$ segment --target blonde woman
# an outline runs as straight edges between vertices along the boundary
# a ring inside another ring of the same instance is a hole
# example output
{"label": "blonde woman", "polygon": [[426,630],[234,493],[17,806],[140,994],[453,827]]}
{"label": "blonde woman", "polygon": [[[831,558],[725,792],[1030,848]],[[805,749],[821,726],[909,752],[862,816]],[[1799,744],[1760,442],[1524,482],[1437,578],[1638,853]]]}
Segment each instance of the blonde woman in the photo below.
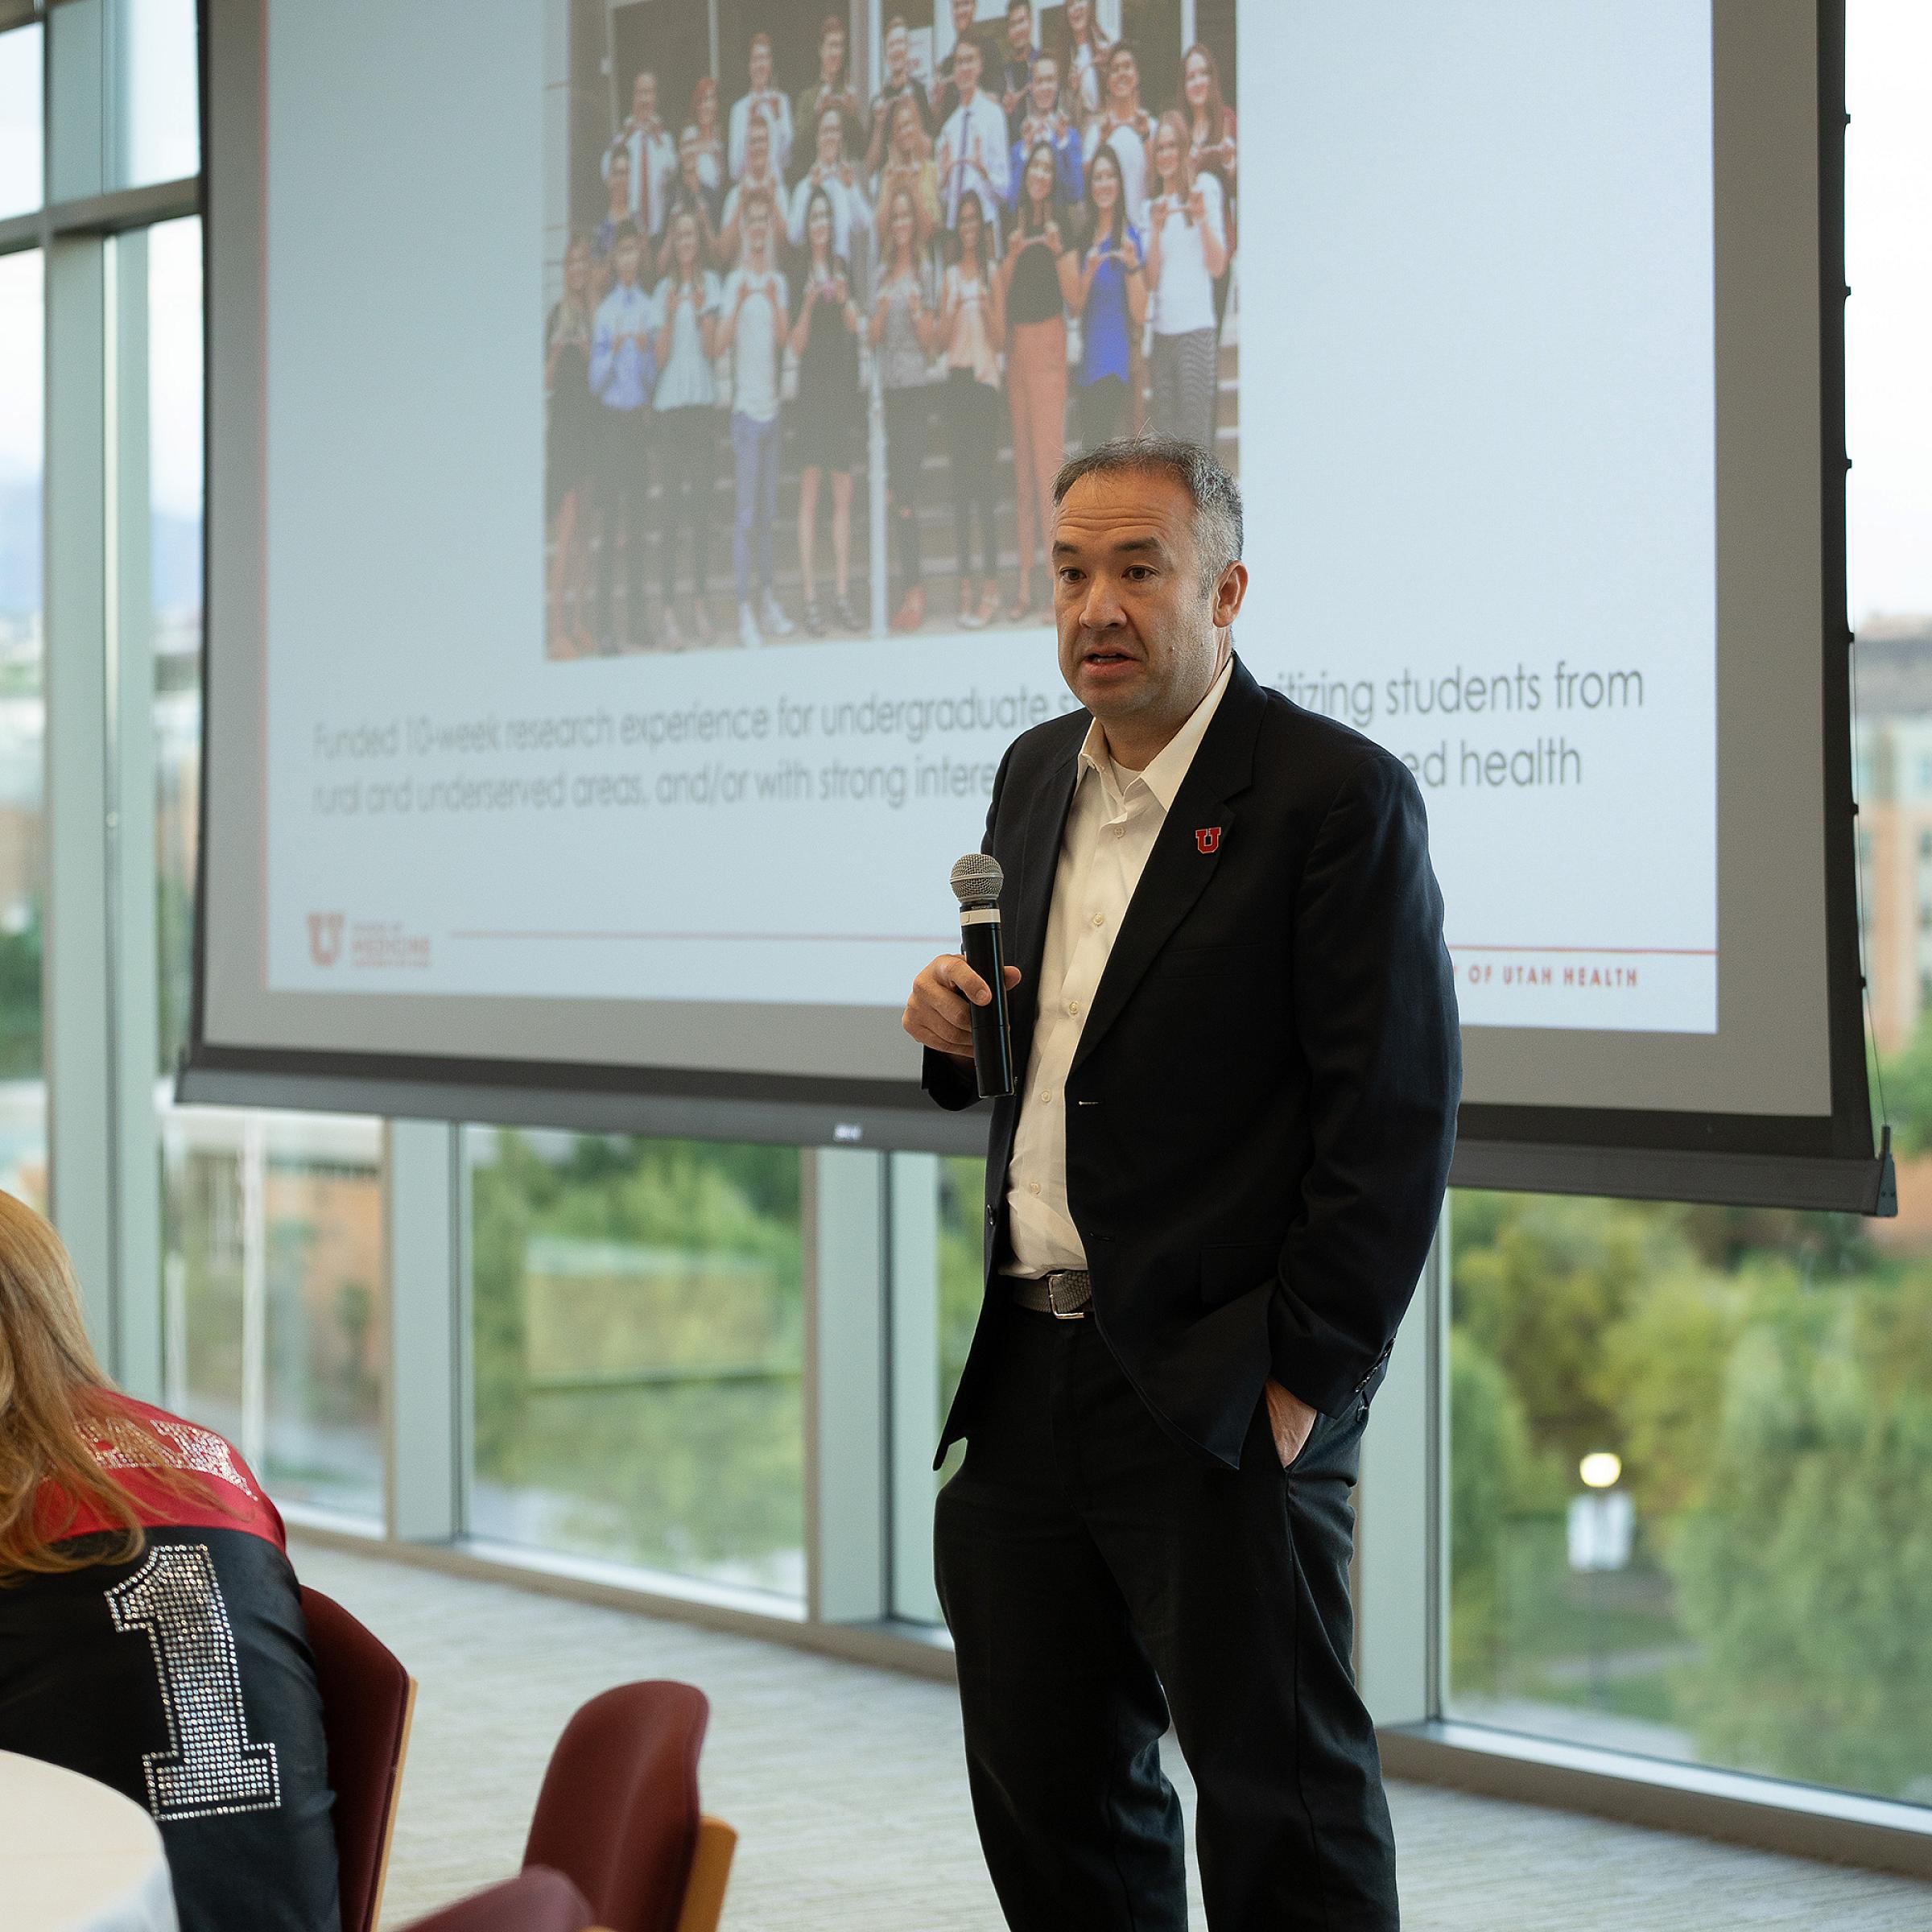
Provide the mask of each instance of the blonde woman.
{"label": "blonde woman", "polygon": [[[1001,286],[991,253],[991,237],[976,196],[962,197],[950,262],[941,283],[939,332],[947,371],[941,409],[946,425],[959,576],[959,622],[966,628],[983,628],[999,611],[997,516],[999,448],[1002,414],[997,345],[1005,334]],[[972,535],[977,520],[979,572],[972,566]]]}
{"label": "blonde woman", "polygon": [[1098,22],[1096,0],[1065,0],[1055,48],[1063,88],[1063,113],[1083,134],[1088,122],[1100,114],[1108,47]]}
{"label": "blonde woman", "polygon": [[889,136],[884,164],[878,176],[877,205],[884,209],[902,188],[910,193],[914,202],[919,247],[925,249],[940,225],[940,211],[937,170],[932,158],[932,144],[925,130],[919,104],[909,96],[902,96],[890,109]]}
{"label": "blonde woman", "polygon": [[100,1368],[83,1327],[72,1264],[52,1227],[14,1197],[0,1193],[0,1749],[60,1765],[118,1790],[153,1814],[160,1827],[183,1932],[337,1932],[336,1856],[320,1695],[281,1520],[244,1462],[219,1435],[118,1393]]}
{"label": "blonde woman", "polygon": [[1153,193],[1149,201],[1146,278],[1152,293],[1153,344],[1150,361],[1152,394],[1149,422],[1157,434],[1179,437],[1213,453],[1216,415],[1216,357],[1213,283],[1227,266],[1224,216],[1220,183],[1211,173],[1195,177],[1190,157],[1188,128],[1181,114],[1170,110],[1157,125],[1150,147]]}
{"label": "blonde woman", "polygon": [[898,580],[898,602],[890,626],[896,632],[916,631],[923,623],[926,612],[918,518],[919,478],[924,460],[929,417],[928,361],[939,340],[935,289],[931,263],[926,260],[914,193],[902,184],[889,192],[883,204],[883,256],[879,283],[869,325],[868,342],[879,358],[886,439],[886,477]]}
{"label": "blonde woman", "polygon": [[545,386],[547,399],[546,497],[551,542],[549,654],[553,658],[582,654],[593,646],[585,613],[588,605],[588,555],[584,538],[584,502],[592,485],[596,431],[588,384],[588,360],[597,298],[591,243],[581,233],[571,239],[563,260],[563,289],[546,324]]}
{"label": "blonde woman", "polygon": [[[1227,254],[1231,261],[1236,249],[1236,192],[1237,174],[1237,117],[1223,95],[1218,61],[1211,49],[1198,41],[1187,51],[1183,61],[1183,114],[1191,130],[1190,157],[1196,178],[1210,175],[1220,184],[1225,217]],[[1215,281],[1215,312],[1218,344],[1228,300],[1230,271],[1225,267]]]}
{"label": "blonde woman", "polygon": [[698,172],[704,184],[714,192],[722,192],[726,181],[725,142],[721,122],[717,83],[714,76],[700,76],[693,87],[689,122],[698,134]]}

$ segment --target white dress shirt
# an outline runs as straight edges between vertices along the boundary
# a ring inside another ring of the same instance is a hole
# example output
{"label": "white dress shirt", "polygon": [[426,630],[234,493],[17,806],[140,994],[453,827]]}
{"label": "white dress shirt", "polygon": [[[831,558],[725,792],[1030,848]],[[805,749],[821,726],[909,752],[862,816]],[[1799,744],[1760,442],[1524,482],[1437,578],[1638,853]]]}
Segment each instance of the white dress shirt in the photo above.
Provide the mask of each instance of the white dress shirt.
{"label": "white dress shirt", "polygon": [[999,234],[999,216],[1008,192],[1009,167],[1009,133],[1006,118],[997,101],[980,89],[970,102],[956,107],[940,133],[935,151],[944,226],[956,229],[961,195],[970,191],[979,201],[990,242]]}
{"label": "white dress shirt", "polygon": [[1208,691],[1179,732],[1141,772],[1129,772],[1112,761],[1100,720],[1093,721],[1079,754],[1079,771],[1059,857],[1038,989],[1037,1016],[1009,1168],[1007,1200],[1012,1257],[1005,1271],[1032,1278],[1088,1264],[1067,1200],[1064,1084],[1115,939],[1158,835],[1231,679],[1232,654]]}
{"label": "white dress shirt", "polygon": [[645,233],[654,237],[661,233],[667,208],[669,182],[677,175],[679,164],[675,145],[661,123],[654,123],[650,131],[633,124],[622,132],[602,158],[601,173],[608,182],[611,154],[621,147],[626,151],[630,163],[630,197],[631,217]]}
{"label": "white dress shirt", "polygon": [[733,104],[728,120],[727,155],[729,171],[734,181],[743,177],[747,161],[747,138],[750,114],[754,105],[762,110],[770,130],[772,165],[782,176],[788,168],[793,142],[791,106],[789,97],[770,87],[761,93],[749,93]]}

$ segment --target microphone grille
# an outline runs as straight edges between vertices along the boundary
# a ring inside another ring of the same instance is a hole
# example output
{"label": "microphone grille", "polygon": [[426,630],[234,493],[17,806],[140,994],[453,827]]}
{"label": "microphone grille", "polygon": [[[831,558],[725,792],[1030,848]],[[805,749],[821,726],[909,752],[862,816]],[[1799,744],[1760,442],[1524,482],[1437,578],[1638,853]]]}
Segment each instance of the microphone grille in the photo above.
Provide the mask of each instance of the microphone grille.
{"label": "microphone grille", "polygon": [[954,865],[950,875],[951,886],[960,904],[965,906],[984,906],[997,902],[1003,885],[1003,870],[997,859],[989,855],[976,852],[964,855]]}

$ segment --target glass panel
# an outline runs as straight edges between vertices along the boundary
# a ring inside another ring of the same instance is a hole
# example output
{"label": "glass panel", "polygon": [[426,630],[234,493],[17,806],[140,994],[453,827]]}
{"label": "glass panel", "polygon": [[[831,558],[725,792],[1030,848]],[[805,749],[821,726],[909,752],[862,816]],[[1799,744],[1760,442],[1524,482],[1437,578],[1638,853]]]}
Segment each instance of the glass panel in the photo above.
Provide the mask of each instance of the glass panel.
{"label": "glass panel", "polygon": [[200,732],[200,659],[202,619],[203,398],[201,229],[198,217],[159,225],[148,231],[151,566],[154,621],[158,919],[159,1073],[171,1073],[186,1042],[190,1003]]}
{"label": "glass panel", "polygon": [[45,1090],[42,1080],[41,923],[44,891],[42,506],[44,423],[43,258],[37,250],[0,257],[0,1187],[46,1209]]}
{"label": "glass panel", "polygon": [[279,1501],[312,1503],[366,1519],[381,1518],[384,1471],[382,1404],[386,1322],[380,1121],[372,1119],[169,1106],[162,1119],[168,1406],[214,1426],[238,1445]]}
{"label": "glass panel", "polygon": [[804,1589],[799,1156],[791,1149],[473,1128],[465,1136],[472,1191],[473,1431],[469,1528],[475,1535],[803,1596]]}
{"label": "glass panel", "polygon": [[[1456,1195],[1452,1215],[1451,1707],[1457,1715],[1558,1737],[1932,1803],[1932,1738],[1922,1718],[1932,1689],[1932,1655],[1918,1639],[1932,1575],[1924,1527],[1932,1518],[1932,1162],[1902,1167],[1899,1220],[1513,1195]],[[1932,1104],[1912,1129],[1932,1145]]]}
{"label": "glass panel", "polygon": [[[927,1356],[924,1373],[934,1377],[931,1397],[914,1400],[895,1415],[891,1480],[906,1491],[895,1490],[893,1530],[911,1546],[894,1550],[892,1614],[909,1621],[936,1624],[943,1620],[932,1575],[931,1509],[934,1496],[960,1465],[964,1445],[952,1446],[935,1478],[930,1466],[937,1435],[956,1392],[982,1302],[984,1160],[976,1158],[943,1158],[927,1164],[922,1156],[904,1184],[935,1191],[933,1206],[909,1203],[923,1222],[924,1212],[934,1212],[935,1253],[930,1263],[919,1261],[914,1281],[894,1283],[894,1310],[907,1307],[901,1297],[932,1297],[933,1307],[909,1309],[903,1339],[895,1324],[894,1348],[916,1348]],[[897,1500],[900,1492],[923,1498],[922,1506],[902,1512]],[[894,1214],[899,1212],[901,1179],[894,1174]],[[894,1386],[904,1389],[895,1365]]]}
{"label": "glass panel", "polygon": [[378,1519],[382,1510],[385,1285],[380,1123],[372,1119],[175,1107],[168,1077],[186,1038],[191,972],[200,716],[203,347],[200,222],[192,217],[154,227],[148,234],[149,441],[156,799],[157,986],[160,1042],[157,1104],[163,1168],[163,1253],[168,1406],[207,1422],[232,1438],[279,1497]]}
{"label": "glass panel", "polygon": [[11,217],[39,210],[43,198],[43,27],[36,23],[0,34],[0,218]]}
{"label": "glass panel", "polygon": [[121,186],[133,187],[193,176],[200,169],[199,89],[195,0],[123,0],[118,14],[122,58]]}

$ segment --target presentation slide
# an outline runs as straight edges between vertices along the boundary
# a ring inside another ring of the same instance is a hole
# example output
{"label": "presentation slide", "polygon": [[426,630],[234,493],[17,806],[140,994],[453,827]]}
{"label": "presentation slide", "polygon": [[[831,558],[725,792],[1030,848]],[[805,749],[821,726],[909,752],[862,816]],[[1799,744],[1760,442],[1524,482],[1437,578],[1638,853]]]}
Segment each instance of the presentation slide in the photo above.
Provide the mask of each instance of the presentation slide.
{"label": "presentation slide", "polygon": [[[705,8],[275,3],[269,7],[264,935],[266,992],[898,1009],[917,968],[958,941],[947,871],[979,838],[998,759],[1016,734],[1071,707],[1057,671],[1046,542],[1055,466],[1095,440],[1143,427],[1208,443],[1243,485],[1251,587],[1233,642],[1256,676],[1396,751],[1423,788],[1466,1026],[1707,1035],[1719,1026],[1711,14],[1682,0],[1404,6],[1240,4],[1193,47],[1171,35],[1099,53],[1056,31],[1042,63],[1008,45],[1003,8],[956,34],[943,5],[876,47],[821,44],[822,2],[769,7],[770,34],[712,45]],[[369,218],[343,180],[385,165],[293,109],[351,46],[360,72],[441,76],[434,99],[381,111],[410,125],[411,213]]]}

